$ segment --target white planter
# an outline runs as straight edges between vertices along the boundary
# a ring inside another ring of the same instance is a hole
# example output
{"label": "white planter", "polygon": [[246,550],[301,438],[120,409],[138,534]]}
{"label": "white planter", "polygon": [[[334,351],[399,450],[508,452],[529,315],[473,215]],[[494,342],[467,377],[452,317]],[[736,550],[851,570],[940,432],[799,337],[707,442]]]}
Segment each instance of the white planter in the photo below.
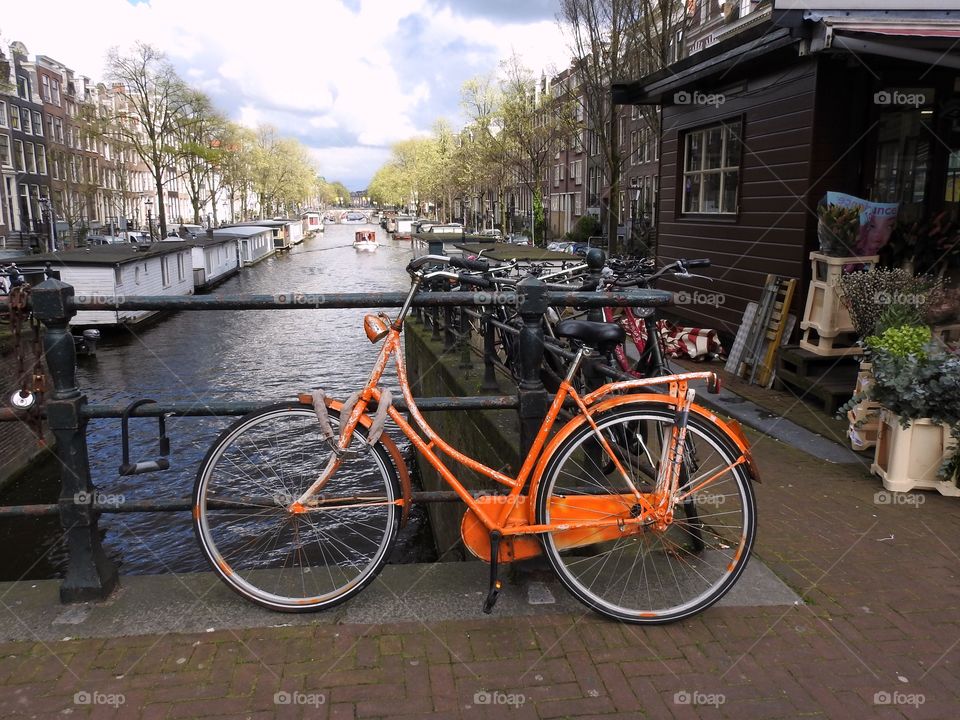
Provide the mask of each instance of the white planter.
{"label": "white planter", "polygon": [[880,425],[874,460],[870,471],[882,478],[885,489],[894,492],[907,492],[917,489],[932,489],[949,496],[960,496],[960,490],[954,482],[940,480],[937,475],[941,465],[949,453],[953,452],[956,444],[951,436],[949,426],[934,423],[928,419],[913,420],[907,428],[901,427],[898,416],[884,408],[880,415]]}
{"label": "white planter", "polygon": [[[880,404],[869,400],[863,400],[847,412],[847,416],[850,423],[847,433],[852,449],[856,451],[863,451],[876,447],[880,424]],[[866,395],[869,391],[873,384],[872,364],[867,362],[860,362],[860,371],[856,381],[854,395]]]}
{"label": "white planter", "polygon": [[828,356],[842,356],[860,353],[859,348],[855,347],[856,336],[850,316],[837,291],[837,284],[846,265],[860,265],[870,268],[878,262],[878,256],[851,257],[834,257],[811,251],[811,276],[803,319],[800,325],[803,335],[800,342],[801,347],[817,354]]}

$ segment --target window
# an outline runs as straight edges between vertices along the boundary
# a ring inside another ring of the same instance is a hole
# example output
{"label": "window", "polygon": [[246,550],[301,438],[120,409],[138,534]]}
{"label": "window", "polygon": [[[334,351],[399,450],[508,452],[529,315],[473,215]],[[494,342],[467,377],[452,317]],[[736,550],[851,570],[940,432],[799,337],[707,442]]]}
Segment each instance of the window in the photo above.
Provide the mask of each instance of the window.
{"label": "window", "polygon": [[7,127],[8,125],[7,114],[6,103],[0,100],[0,127]]}
{"label": "window", "polygon": [[54,138],[58,142],[62,144],[64,141],[64,137],[63,124],[62,119],[58,117],[54,119]]}
{"label": "window", "polygon": [[38,174],[47,174],[47,166],[45,146],[38,144],[35,146],[36,158],[36,163]]}
{"label": "window", "polygon": [[52,82],[52,103],[59,107],[61,105],[60,94],[60,82],[55,79]]}
{"label": "window", "polygon": [[177,258],[177,263],[178,279],[180,282],[184,281],[185,274],[184,271],[184,256],[182,253],[178,253]]}
{"label": "window", "polygon": [[136,265],[135,270],[135,274],[134,278],[135,280],[135,284],[139,285],[140,283],[140,267]]}
{"label": "window", "polygon": [[30,110],[26,108],[20,108],[22,131],[26,134],[31,134],[33,133]]}
{"label": "window", "polygon": [[121,286],[123,281],[122,276],[122,269],[119,265],[114,267],[114,277],[116,286]]}
{"label": "window", "polygon": [[582,215],[583,210],[582,207],[582,194],[577,192],[574,196],[574,207],[573,211],[574,215],[578,216]]}
{"label": "window", "polygon": [[632,130],[630,137],[630,165],[636,165],[638,161],[639,143],[639,130]]}
{"label": "window", "polygon": [[50,102],[51,98],[50,91],[50,78],[45,75],[41,75],[41,96],[44,102]]}
{"label": "window", "polygon": [[25,76],[17,76],[17,85],[18,95],[20,98],[29,100],[31,96],[29,79]]}
{"label": "window", "polygon": [[25,168],[24,149],[23,142],[19,140],[14,140],[14,159],[15,169],[20,172],[24,172]]}
{"label": "window", "polygon": [[684,136],[683,194],[682,213],[719,214],[736,214],[737,204],[741,150],[741,122],[737,120],[691,131]]}
{"label": "window", "polygon": [[12,161],[10,149],[10,140],[8,136],[4,134],[0,134],[0,166],[10,167],[12,165]]}
{"label": "window", "polygon": [[39,136],[43,136],[43,126],[41,114],[42,113],[34,111],[32,114],[33,120],[33,131],[35,135]]}
{"label": "window", "polygon": [[13,129],[20,130],[20,110],[18,106],[12,105],[10,107],[10,127]]}
{"label": "window", "polygon": [[35,147],[33,143],[25,143],[24,147],[26,164],[26,172],[33,174],[36,174],[37,171],[35,155]]}
{"label": "window", "polygon": [[171,283],[170,283],[169,260],[169,255],[168,255],[161,258],[161,268],[162,284],[164,288],[169,287]]}

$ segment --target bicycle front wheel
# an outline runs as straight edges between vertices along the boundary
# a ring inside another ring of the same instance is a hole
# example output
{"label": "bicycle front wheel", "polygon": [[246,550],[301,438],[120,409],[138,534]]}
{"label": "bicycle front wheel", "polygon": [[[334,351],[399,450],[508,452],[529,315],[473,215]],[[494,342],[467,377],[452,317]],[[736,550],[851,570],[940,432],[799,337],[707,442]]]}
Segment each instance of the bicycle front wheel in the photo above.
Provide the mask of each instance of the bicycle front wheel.
{"label": "bicycle front wheel", "polygon": [[[227,585],[247,599],[274,610],[296,612],[319,610],[345,601],[371,581],[387,559],[394,544],[401,514],[399,480],[387,453],[380,444],[368,448],[364,428],[358,425],[347,453],[320,495],[301,512],[291,512],[290,505],[315,482],[334,453],[323,437],[312,406],[287,404],[266,408],[245,417],[223,432],[208,452],[198,472],[193,495],[194,528],[202,550],[214,570]],[[339,432],[339,414],[330,410],[331,426]]]}
{"label": "bicycle front wheel", "polygon": [[[658,529],[653,522],[643,525],[615,522],[612,526],[553,531],[542,535],[546,556],[568,590],[588,606],[607,616],[633,623],[662,623],[678,620],[702,611],[720,599],[740,577],[750,556],[756,529],[755,504],[750,478],[743,463],[736,464],[741,452],[719,427],[693,412],[688,418],[681,486],[671,522]],[[618,470],[607,461],[593,430],[586,423],[555,449],[538,487],[536,501],[538,524],[565,524],[601,520],[628,521],[641,515],[643,509]],[[600,431],[640,493],[653,493],[665,439],[671,438],[676,409],[662,403],[629,402],[594,417]]]}

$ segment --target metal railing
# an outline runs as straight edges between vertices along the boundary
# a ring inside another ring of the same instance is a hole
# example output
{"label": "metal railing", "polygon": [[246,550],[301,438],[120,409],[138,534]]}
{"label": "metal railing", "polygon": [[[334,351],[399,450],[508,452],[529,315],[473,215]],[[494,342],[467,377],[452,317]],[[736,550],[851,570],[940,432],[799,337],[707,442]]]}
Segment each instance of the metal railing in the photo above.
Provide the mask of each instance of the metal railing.
{"label": "metal railing", "polygon": [[[59,595],[64,603],[106,598],[117,585],[117,568],[101,547],[98,520],[101,513],[189,511],[189,498],[161,498],[105,504],[97,502],[98,491],[91,478],[86,432],[88,421],[95,418],[122,418],[128,406],[89,403],[77,382],[75,345],[68,326],[78,310],[147,310],[156,311],[285,310],[401,307],[407,293],[278,293],[271,295],[148,296],[121,298],[76,295],[73,287],[51,277],[30,290],[31,312],[44,325],[43,348],[51,387],[46,394],[42,413],[53,435],[60,466],[60,495],[57,503],[0,507],[0,518],[58,514],[66,536],[68,560]],[[520,321],[515,329],[521,371],[516,394],[472,397],[418,397],[417,406],[424,411],[518,410],[521,454],[529,448],[548,407],[548,394],[541,380],[540,370],[545,350],[563,353],[562,349],[546,346],[542,319],[549,306],[593,308],[597,314],[602,306],[650,306],[670,304],[671,293],[651,290],[611,293],[548,291],[543,282],[531,277],[522,280],[515,291],[501,293],[452,291],[421,292],[412,302],[417,316],[429,315],[435,338],[440,334],[439,314],[443,312],[447,350],[465,342],[469,335],[467,305],[486,309],[501,304],[515,309]],[[196,401],[149,403],[129,412],[130,417],[240,416],[276,402],[275,398],[237,402],[210,402],[199,408]],[[453,492],[415,492],[414,502],[441,502],[457,500]],[[491,367],[485,371],[484,390],[499,389]],[[0,421],[17,421],[21,416],[18,411],[0,409]],[[461,363],[471,364],[471,348],[461,346]],[[395,401],[398,409],[406,409],[402,398]]]}

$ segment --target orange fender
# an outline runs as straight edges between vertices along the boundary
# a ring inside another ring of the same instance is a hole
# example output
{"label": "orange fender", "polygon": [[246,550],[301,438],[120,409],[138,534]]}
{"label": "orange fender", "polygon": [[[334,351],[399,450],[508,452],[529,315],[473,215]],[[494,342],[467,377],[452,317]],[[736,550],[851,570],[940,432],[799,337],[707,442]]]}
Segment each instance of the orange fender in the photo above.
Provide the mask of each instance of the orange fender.
{"label": "orange fender", "polygon": [[[747,440],[739,424],[733,420],[727,422],[722,420],[701,405],[693,404],[690,408],[690,412],[698,415],[718,426],[741,452],[746,460],[746,465],[751,479],[756,482],[761,481]],[[532,499],[537,497],[538,488],[547,464],[554,452],[563,442],[586,422],[584,414],[579,414],[560,429],[543,450],[532,475],[528,494]],[[638,402],[653,402],[671,405],[676,405],[679,399],[671,395],[655,394],[624,395],[615,396],[590,407],[589,411],[592,416],[622,404],[626,400]],[[535,502],[529,502],[528,507],[528,520],[531,525],[536,523]]]}
{"label": "orange fender", "polygon": [[[408,519],[410,507],[412,503],[412,495],[410,477],[407,467],[402,455],[394,442],[387,434],[383,433],[378,442],[382,443],[397,469],[401,487],[402,501],[401,527],[405,526]],[[342,402],[326,397],[326,404],[328,408],[339,412],[343,406]],[[311,394],[303,393],[297,397],[301,403],[312,406],[313,400]],[[359,422],[366,428],[370,428],[373,420],[365,413],[360,416]]]}

